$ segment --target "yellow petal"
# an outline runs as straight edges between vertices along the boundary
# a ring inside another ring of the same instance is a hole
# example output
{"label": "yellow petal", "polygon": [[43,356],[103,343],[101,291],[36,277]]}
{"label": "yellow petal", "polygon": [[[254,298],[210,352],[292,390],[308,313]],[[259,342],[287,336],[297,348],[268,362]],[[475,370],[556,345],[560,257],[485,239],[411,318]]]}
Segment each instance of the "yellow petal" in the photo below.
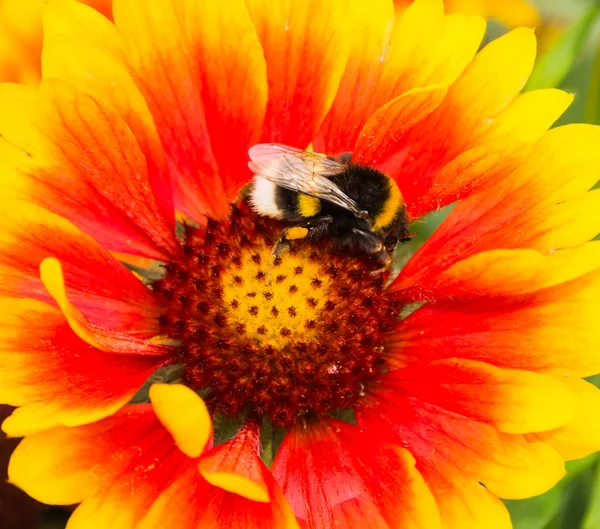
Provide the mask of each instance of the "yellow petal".
{"label": "yellow petal", "polygon": [[186,386],[178,384],[171,385],[165,384],[155,384],[150,388],[149,395],[156,414],[161,422],[171,434],[180,450],[190,457],[198,457],[204,450],[210,438],[212,429],[210,416],[202,399],[194,392]]}

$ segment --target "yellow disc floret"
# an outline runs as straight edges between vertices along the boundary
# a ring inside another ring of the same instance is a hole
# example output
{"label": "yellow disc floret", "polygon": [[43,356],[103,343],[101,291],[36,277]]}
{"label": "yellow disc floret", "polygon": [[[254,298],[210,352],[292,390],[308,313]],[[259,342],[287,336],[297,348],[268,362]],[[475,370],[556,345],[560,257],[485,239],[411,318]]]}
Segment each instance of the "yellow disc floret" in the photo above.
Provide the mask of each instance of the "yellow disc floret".
{"label": "yellow disc floret", "polygon": [[314,339],[317,331],[306,324],[316,320],[326,301],[332,278],[322,277],[319,264],[308,260],[309,246],[295,255],[287,255],[283,258],[272,259],[272,248],[248,249],[241,252],[241,267],[227,270],[221,275],[221,283],[223,287],[223,301],[230,307],[229,318],[232,323],[244,325],[247,334],[254,337],[261,345],[269,344],[284,347],[300,334],[304,334],[304,339]]}

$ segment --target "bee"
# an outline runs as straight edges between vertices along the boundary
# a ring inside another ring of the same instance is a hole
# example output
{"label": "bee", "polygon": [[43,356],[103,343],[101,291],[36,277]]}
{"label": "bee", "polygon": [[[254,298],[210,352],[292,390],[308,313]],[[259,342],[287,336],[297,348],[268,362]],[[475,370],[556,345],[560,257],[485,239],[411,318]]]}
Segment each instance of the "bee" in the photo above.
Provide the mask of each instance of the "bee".
{"label": "bee", "polygon": [[391,256],[399,241],[408,241],[412,235],[408,232],[404,204],[399,188],[393,179],[374,168],[352,163],[350,154],[342,154],[337,159],[279,144],[257,144],[249,150],[249,167],[255,176],[248,196],[250,205],[258,214],[281,220],[290,224],[283,232],[273,251],[274,257],[278,255],[294,240],[327,237],[339,248],[351,253],[371,256],[387,268],[392,262]]}

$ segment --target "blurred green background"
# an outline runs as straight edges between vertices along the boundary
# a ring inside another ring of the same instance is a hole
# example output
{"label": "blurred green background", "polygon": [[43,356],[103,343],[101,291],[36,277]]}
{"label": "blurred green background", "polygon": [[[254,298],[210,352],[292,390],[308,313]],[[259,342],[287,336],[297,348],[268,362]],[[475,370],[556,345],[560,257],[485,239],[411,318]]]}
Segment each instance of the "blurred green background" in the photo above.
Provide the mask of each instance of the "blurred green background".
{"label": "blurred green background", "polygon": [[[540,11],[542,23],[536,29],[540,42],[540,54],[533,74],[526,89],[558,87],[576,94],[575,101],[557,124],[580,122],[600,124],[600,0],[529,0]],[[512,516],[515,529],[600,529],[600,459],[597,454],[568,464],[568,474],[555,488],[543,495],[526,500],[506,502]],[[17,517],[1,523],[3,529],[63,529],[70,513],[68,509],[42,506],[26,498],[14,489],[8,492],[0,491],[0,511],[13,508]],[[438,225],[448,212],[443,210],[420,222],[417,230],[418,234],[410,243],[413,253]],[[489,24],[487,40],[491,40],[508,29],[492,19]],[[589,380],[600,387],[600,375]],[[0,455],[0,459],[7,459],[7,452]],[[494,0],[498,5],[504,0]]]}

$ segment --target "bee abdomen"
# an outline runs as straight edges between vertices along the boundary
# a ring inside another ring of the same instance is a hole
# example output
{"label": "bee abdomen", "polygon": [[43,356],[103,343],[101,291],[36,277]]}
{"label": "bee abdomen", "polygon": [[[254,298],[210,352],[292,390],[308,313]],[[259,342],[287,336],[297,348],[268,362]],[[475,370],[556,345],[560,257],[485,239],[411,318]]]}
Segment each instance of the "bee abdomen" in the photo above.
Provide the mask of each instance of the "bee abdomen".
{"label": "bee abdomen", "polygon": [[253,183],[252,189],[249,195],[249,201],[250,205],[255,212],[262,215],[278,219],[286,219],[285,210],[279,205],[279,186],[263,178],[255,177]]}

